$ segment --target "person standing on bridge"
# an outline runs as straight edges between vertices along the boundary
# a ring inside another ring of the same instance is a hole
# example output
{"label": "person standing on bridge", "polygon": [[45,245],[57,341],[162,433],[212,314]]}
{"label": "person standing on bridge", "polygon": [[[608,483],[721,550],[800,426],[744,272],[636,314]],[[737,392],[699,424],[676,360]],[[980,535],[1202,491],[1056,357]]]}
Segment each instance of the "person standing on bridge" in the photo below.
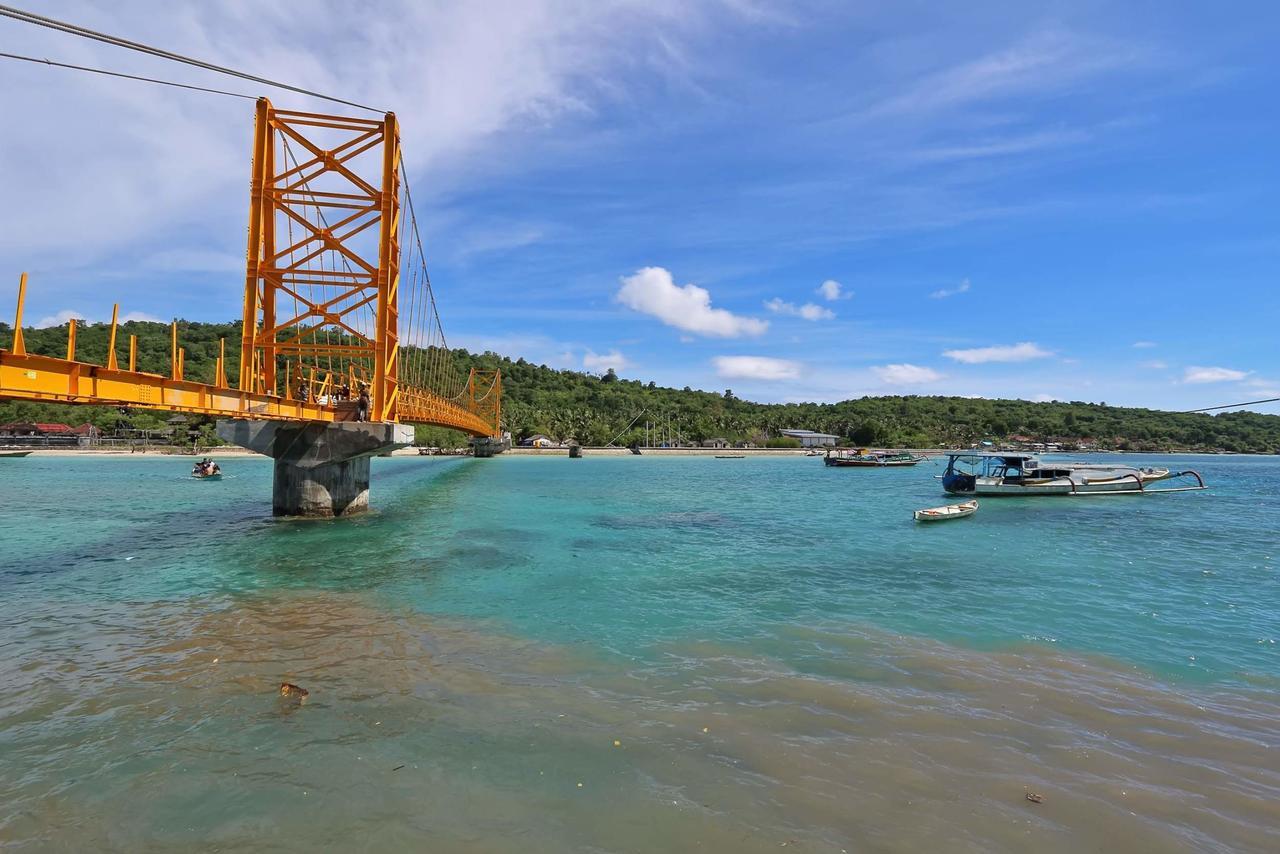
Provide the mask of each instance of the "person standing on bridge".
{"label": "person standing on bridge", "polygon": [[361,381],[358,386],[359,392],[357,402],[357,421],[363,422],[367,422],[369,418],[371,403],[368,383]]}

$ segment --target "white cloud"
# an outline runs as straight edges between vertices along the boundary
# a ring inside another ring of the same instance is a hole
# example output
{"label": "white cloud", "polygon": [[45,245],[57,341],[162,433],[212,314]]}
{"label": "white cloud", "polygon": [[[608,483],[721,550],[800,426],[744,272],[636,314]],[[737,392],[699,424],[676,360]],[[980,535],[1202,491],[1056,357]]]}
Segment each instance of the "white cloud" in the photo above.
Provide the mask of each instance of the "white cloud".
{"label": "white cloud", "polygon": [[1141,340],[1133,343],[1132,348],[1142,349],[1153,348],[1157,346],[1157,343],[1151,341]]}
{"label": "white cloud", "polygon": [[[110,316],[90,316],[83,312],[72,309],[65,309],[53,314],[41,318],[33,324],[35,328],[44,328],[61,326],[67,324],[72,319],[76,319],[80,324],[91,323],[109,323]],[[166,322],[159,318],[142,312],[129,312],[119,317],[117,321],[121,324],[131,322]]]}
{"label": "white cloud", "polygon": [[943,375],[930,368],[905,363],[903,364],[891,364],[872,368],[878,378],[887,384],[898,385],[931,383],[942,379]]}
{"label": "white cloud", "polygon": [[158,251],[139,261],[140,267],[150,270],[169,273],[244,273],[246,264],[243,250],[239,253],[229,252],[216,252],[196,247],[185,247]]}
{"label": "white cloud", "polygon": [[1084,36],[1060,29],[1050,29],[1035,33],[1009,48],[988,54],[978,59],[926,75],[905,91],[882,101],[870,111],[871,115],[904,115],[918,118],[923,114],[958,108],[998,97],[1040,95],[1064,88],[1080,80],[1146,59],[1134,43],[1114,42]]}
{"label": "white cloud", "polygon": [[1033,401],[1038,402],[1053,402],[1061,399],[1059,396],[1045,393],[1040,393],[1033,396]]}
{"label": "white cloud", "polygon": [[776,314],[801,317],[806,320],[815,321],[827,319],[834,319],[836,315],[830,310],[822,306],[812,303],[806,303],[800,307],[777,297],[764,303],[765,307],[770,311]]}
{"label": "white cloud", "polygon": [[799,378],[801,367],[800,363],[788,360],[759,356],[717,356],[713,360],[717,373],[721,378],[740,379],[751,379],[771,381]]}
{"label": "white cloud", "polygon": [[998,362],[1003,363],[1027,361],[1050,356],[1052,353],[1031,342],[1024,342],[1013,345],[993,346],[977,348],[948,350],[942,354],[948,358],[967,364],[978,364]]}
{"label": "white cloud", "polygon": [[[556,0],[523,0],[489,8],[456,3],[406,0],[376,4],[355,28],[341,20],[346,5],[333,0],[316,0],[303,39],[287,37],[298,26],[297,11],[280,4],[202,3],[180,9],[153,2],[111,6],[68,0],[57,17],[216,62],[399,113],[406,169],[432,206],[456,187],[474,185],[476,176],[522,169],[535,157],[539,138],[593,113],[598,103],[617,103],[634,76],[694,76],[694,44],[706,37],[711,20],[751,18],[734,3],[699,9],[671,2],[614,4]],[[211,271],[242,269],[253,102],[80,74],[33,64],[8,62],[0,92],[0,115],[27,117],[21,132],[0,133],[0,163],[24,165],[4,172],[5,205],[25,215],[8,218],[0,235],[0,269],[101,269],[107,258],[146,258],[156,247],[185,246],[195,234],[201,256],[170,257],[164,252],[137,264],[148,268],[197,263]],[[158,67],[152,58],[4,19],[0,36],[29,54],[154,77]],[[270,93],[281,108],[363,116],[349,107],[276,91]],[[221,86],[199,71],[167,64],[163,77],[255,94],[267,92],[255,84]],[[477,237],[458,247],[465,254],[537,240],[533,232]]]}
{"label": "white cloud", "polygon": [[1168,364],[1161,360],[1150,360],[1141,362],[1139,366],[1146,369],[1155,370],[1163,370],[1168,368]]}
{"label": "white cloud", "polygon": [[585,369],[592,372],[605,372],[611,368],[616,371],[622,371],[633,364],[616,349],[611,349],[607,354],[597,354],[593,351],[589,350],[583,355],[582,362]]}
{"label": "white cloud", "polygon": [[1087,142],[1093,137],[1090,133],[1076,130],[1057,130],[1018,135],[1002,138],[989,138],[966,144],[921,148],[911,153],[911,158],[924,163],[935,163],[992,157],[1004,157],[1038,151],[1043,149]]}
{"label": "white cloud", "polygon": [[1191,366],[1186,368],[1183,379],[1183,383],[1196,384],[1236,381],[1243,380],[1250,372],[1220,367],[1205,367]]}
{"label": "white cloud", "polygon": [[666,324],[685,331],[707,336],[728,338],[761,334],[768,329],[768,321],[736,315],[726,310],[712,307],[708,290],[692,284],[677,286],[670,272],[662,267],[645,267],[634,274],[621,279],[622,285],[616,295],[616,300],[636,311],[656,317]]}
{"label": "white cloud", "polygon": [[930,294],[931,298],[938,299],[943,299],[952,296],[965,293],[969,291],[971,287],[970,281],[966,278],[953,288],[943,288],[935,291]]}
{"label": "white cloud", "polygon": [[816,292],[823,296],[827,301],[834,301],[842,299],[848,299],[852,297],[854,293],[844,291],[841,283],[833,279],[827,279],[819,287]]}

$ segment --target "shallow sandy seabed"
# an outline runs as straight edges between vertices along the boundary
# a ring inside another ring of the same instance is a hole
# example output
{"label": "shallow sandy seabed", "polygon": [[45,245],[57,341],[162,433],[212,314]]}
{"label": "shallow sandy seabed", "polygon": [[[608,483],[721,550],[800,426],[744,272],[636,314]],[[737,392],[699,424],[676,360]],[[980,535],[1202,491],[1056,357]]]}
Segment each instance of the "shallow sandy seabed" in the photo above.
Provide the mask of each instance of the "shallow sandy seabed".
{"label": "shallow sandy seabed", "polygon": [[[20,850],[260,850],[322,848],[337,850],[548,851],[1182,851],[1274,851],[1280,819],[1280,726],[1271,692],[1174,686],[1102,659],[1059,655],[1038,649],[988,654],[841,624],[794,629],[746,647],[690,643],[629,659],[576,648],[548,647],[373,606],[356,595],[309,593],[94,607],[95,642],[90,646],[48,641],[38,657],[0,657],[1,844]],[[24,648],[89,615],[68,609],[30,622]],[[276,688],[286,679],[311,691],[304,704],[280,699]]]}

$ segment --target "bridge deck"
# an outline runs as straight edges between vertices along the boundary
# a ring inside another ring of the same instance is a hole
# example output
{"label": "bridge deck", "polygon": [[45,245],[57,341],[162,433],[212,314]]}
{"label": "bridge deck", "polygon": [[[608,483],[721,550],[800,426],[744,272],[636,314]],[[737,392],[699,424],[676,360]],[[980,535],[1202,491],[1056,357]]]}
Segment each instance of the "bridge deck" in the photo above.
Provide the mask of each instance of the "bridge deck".
{"label": "bridge deck", "polygon": [[[17,354],[0,348],[0,400],[9,399],[71,404],[122,406],[224,417],[323,422],[355,419],[350,406],[298,401],[270,394],[256,394],[232,388],[167,377],[159,374],[113,369],[88,363],[32,354]],[[471,410],[424,390],[407,387],[401,389],[397,410],[400,422],[427,424],[452,428],[477,436],[493,435],[495,428]]]}

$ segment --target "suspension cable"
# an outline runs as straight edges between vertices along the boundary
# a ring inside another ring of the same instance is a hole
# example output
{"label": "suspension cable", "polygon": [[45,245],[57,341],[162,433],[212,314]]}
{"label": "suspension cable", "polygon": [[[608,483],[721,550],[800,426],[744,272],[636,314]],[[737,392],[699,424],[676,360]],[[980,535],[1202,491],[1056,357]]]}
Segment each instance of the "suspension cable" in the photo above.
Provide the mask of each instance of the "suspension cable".
{"label": "suspension cable", "polygon": [[1207,412],[1217,410],[1234,408],[1280,401],[1280,397],[1274,397],[1272,398],[1249,401],[1239,403],[1214,406],[1184,411],[1185,414]]}
{"label": "suspension cable", "polygon": [[355,102],[323,94],[286,83],[275,81],[171,51],[101,32],[20,9],[0,4],[0,16],[43,27],[60,32],[93,40],[199,68],[341,104],[376,113],[388,112]]}
{"label": "suspension cable", "polygon": [[155,78],[129,74],[103,69],[55,61],[45,58],[39,58],[4,52],[0,52],[0,57],[74,70],[87,72],[136,81],[144,82],[209,93],[252,100],[256,100],[257,96],[181,83]]}

